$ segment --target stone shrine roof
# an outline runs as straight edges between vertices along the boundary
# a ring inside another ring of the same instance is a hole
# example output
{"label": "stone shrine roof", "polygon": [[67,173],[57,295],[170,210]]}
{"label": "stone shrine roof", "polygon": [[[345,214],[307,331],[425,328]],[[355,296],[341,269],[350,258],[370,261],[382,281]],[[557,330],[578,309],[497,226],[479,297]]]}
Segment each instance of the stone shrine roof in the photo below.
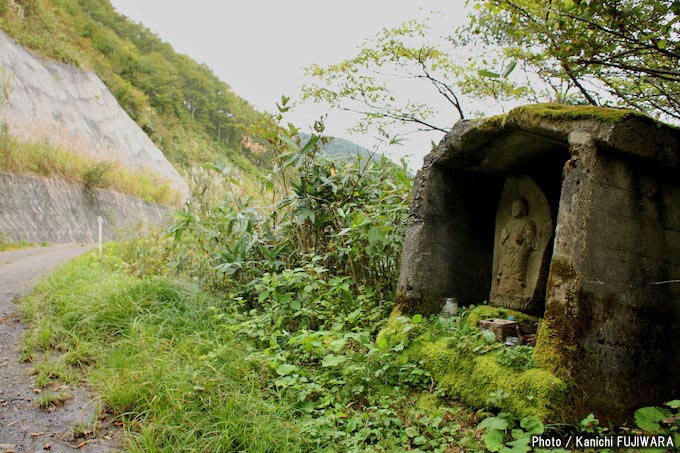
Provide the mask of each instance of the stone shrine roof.
{"label": "stone shrine roof", "polygon": [[539,154],[545,155],[550,152],[567,153],[573,155],[579,151],[570,148],[569,143],[592,139],[600,150],[622,154],[647,161],[666,168],[680,169],[680,129],[660,122],[640,112],[615,108],[584,106],[570,106],[555,104],[537,104],[515,108],[506,114],[482,119],[459,121],[439,144],[425,159],[425,166],[435,163],[456,168],[463,168],[493,173]]}

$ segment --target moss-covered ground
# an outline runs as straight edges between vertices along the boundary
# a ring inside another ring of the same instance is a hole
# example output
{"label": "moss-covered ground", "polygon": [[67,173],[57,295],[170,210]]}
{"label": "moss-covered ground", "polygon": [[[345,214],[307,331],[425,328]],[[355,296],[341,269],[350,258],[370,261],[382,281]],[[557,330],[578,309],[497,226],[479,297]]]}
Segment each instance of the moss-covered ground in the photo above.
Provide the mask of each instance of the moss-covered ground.
{"label": "moss-covered ground", "polygon": [[385,327],[378,336],[378,343],[390,347],[411,340],[410,345],[403,354],[402,361],[418,362],[430,373],[438,388],[449,396],[459,399],[473,408],[506,411],[517,417],[533,416],[543,420],[562,420],[564,404],[569,397],[570,385],[549,371],[538,367],[533,358],[534,348],[528,346],[508,347],[495,340],[492,335],[484,335],[476,325],[483,319],[514,317],[520,324],[530,325],[539,322],[537,318],[506,309],[482,305],[473,308],[454,318],[443,319],[436,323],[438,327],[430,327],[416,335],[410,321],[398,312],[393,313]]}
{"label": "moss-covered ground", "polygon": [[472,407],[504,410],[518,417],[533,416],[542,420],[561,420],[561,411],[569,390],[568,385],[548,371],[538,368],[519,371],[508,365],[500,364],[497,360],[497,354],[487,352],[483,354],[457,345],[456,338],[443,338],[438,340],[417,342],[409,352],[410,356],[423,361],[424,367],[430,371],[440,387],[449,395],[460,399]]}

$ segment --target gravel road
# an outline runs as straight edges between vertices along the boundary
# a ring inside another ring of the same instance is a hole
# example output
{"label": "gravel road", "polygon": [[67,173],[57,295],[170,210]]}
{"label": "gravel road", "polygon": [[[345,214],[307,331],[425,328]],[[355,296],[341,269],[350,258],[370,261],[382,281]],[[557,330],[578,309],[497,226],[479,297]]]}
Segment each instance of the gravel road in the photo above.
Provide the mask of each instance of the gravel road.
{"label": "gravel road", "polygon": [[59,265],[90,250],[93,246],[73,245],[59,245],[51,247],[34,248],[0,253],[0,452],[26,453],[31,452],[74,452],[103,453],[117,450],[116,431],[109,417],[99,420],[101,428],[90,436],[74,438],[74,426],[92,426],[97,404],[84,386],[71,386],[61,389],[74,397],[64,404],[51,410],[44,410],[37,407],[35,400],[39,395],[33,385],[32,364],[20,362],[21,342],[26,328],[21,322],[17,302],[18,298],[27,294],[39,278],[49,273]]}

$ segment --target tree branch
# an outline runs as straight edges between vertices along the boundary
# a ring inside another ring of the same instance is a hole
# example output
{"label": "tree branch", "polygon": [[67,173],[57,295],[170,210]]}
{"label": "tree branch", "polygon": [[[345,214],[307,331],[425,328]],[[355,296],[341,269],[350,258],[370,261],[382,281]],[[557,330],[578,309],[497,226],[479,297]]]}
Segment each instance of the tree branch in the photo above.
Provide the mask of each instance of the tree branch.
{"label": "tree branch", "polygon": [[440,94],[442,94],[448,102],[452,104],[456,109],[461,119],[465,118],[464,112],[456,93],[445,83],[433,77],[428,70],[422,58],[422,54],[419,52],[418,61],[425,78],[432,82]]}

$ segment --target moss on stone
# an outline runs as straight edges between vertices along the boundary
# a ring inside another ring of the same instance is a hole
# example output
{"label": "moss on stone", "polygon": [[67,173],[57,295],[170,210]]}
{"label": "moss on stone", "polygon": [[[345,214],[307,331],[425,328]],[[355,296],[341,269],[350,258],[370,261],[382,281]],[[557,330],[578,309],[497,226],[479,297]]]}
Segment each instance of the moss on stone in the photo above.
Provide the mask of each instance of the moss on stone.
{"label": "moss on stone", "polygon": [[546,311],[546,318],[541,324],[537,337],[537,342],[534,357],[538,366],[551,372],[566,379],[571,374],[568,369],[567,365],[568,361],[566,356],[569,351],[559,331],[559,325],[564,322],[564,313],[555,304],[551,304],[549,308],[550,312]]}
{"label": "moss on stone", "polygon": [[559,257],[553,257],[550,267],[550,275],[559,278],[563,280],[569,280],[574,278],[578,275],[570,262],[563,258]]}
{"label": "moss on stone", "polygon": [[497,130],[502,129],[505,123],[507,117],[506,113],[501,115],[497,115],[486,118],[481,119],[478,125],[477,124],[477,129],[482,132],[493,131]]}
{"label": "moss on stone", "polygon": [[476,128],[480,132],[488,132],[503,129],[506,125],[514,123],[530,123],[544,119],[566,121],[593,120],[610,124],[614,124],[633,119],[641,120],[650,124],[662,124],[651,117],[641,112],[632,110],[606,107],[600,107],[587,105],[576,106],[553,103],[526,105],[517,107],[505,114],[481,119]]}
{"label": "moss on stone", "polygon": [[[571,388],[567,381],[562,379],[547,369],[537,368],[521,371],[499,364],[496,360],[497,352],[493,351],[487,353],[475,352],[474,344],[463,346],[456,337],[448,337],[434,338],[430,335],[424,334],[414,340],[400,359],[420,362],[432,375],[438,387],[448,395],[460,399],[466,404],[475,408],[497,409],[509,412],[519,417],[531,415],[543,420],[556,421],[565,420],[568,415],[566,408],[570,407]],[[475,327],[481,319],[514,317],[520,323],[538,323],[538,318],[504,308],[485,305],[480,305],[470,310],[460,322]],[[400,313],[394,313],[388,325],[380,334],[392,345],[404,339],[399,329],[401,324],[397,319]],[[509,393],[507,397],[490,402],[490,395],[499,390]]]}
{"label": "moss on stone", "polygon": [[529,120],[532,118],[545,118],[559,120],[595,120],[607,123],[618,123],[628,119],[640,119],[652,123],[656,122],[653,118],[641,112],[625,109],[590,106],[573,106],[551,103],[545,104],[536,104],[517,107],[506,114],[505,123],[511,119],[524,120]]}
{"label": "moss on stone", "polygon": [[[567,318],[567,306],[579,306],[578,299],[579,295],[571,289],[574,285],[577,274],[571,263],[561,257],[554,257],[551,263],[546,311],[538,333],[535,357],[537,365],[565,379],[570,378],[573,374],[570,368],[575,362],[576,350],[574,346],[575,342],[570,342],[564,329],[572,321]],[[565,294],[568,300],[564,301],[555,297],[555,286],[561,287]]]}
{"label": "moss on stone", "polygon": [[[519,417],[531,415],[543,420],[556,421],[565,419],[564,409],[571,393],[567,383],[546,370],[537,368],[525,371],[517,371],[499,364],[492,355],[478,355],[468,350],[448,346],[450,339],[444,338],[434,341],[418,340],[409,351],[410,356],[423,362],[424,366],[431,372],[438,386],[451,396],[459,398],[468,405],[478,408],[495,408],[509,412]],[[490,394],[500,389],[510,394],[505,398],[490,402]]]}
{"label": "moss on stone", "polygon": [[388,319],[387,324],[383,329],[381,329],[376,338],[376,345],[384,344],[390,348],[405,340],[407,337],[407,333],[403,330],[404,324],[400,319],[402,314],[399,308],[395,308]]}
{"label": "moss on stone", "polygon": [[539,318],[513,310],[501,307],[497,307],[489,305],[480,305],[469,311],[466,317],[466,322],[471,326],[477,326],[480,320],[495,318],[506,319],[513,317],[519,323],[530,323],[534,324],[538,323]]}
{"label": "moss on stone", "polygon": [[440,311],[443,304],[443,296],[440,294],[431,294],[424,296],[416,296],[407,294],[403,292],[398,292],[395,297],[395,311],[408,316],[419,314],[426,316],[437,313]]}

